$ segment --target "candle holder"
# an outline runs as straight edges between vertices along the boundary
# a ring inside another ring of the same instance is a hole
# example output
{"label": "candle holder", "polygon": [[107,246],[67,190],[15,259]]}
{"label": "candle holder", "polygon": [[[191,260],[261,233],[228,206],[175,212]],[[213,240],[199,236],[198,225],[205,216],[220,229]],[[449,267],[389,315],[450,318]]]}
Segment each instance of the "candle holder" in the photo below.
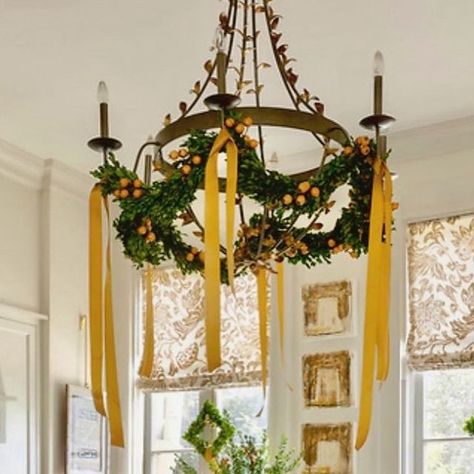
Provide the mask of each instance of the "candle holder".
{"label": "candle holder", "polygon": [[106,160],[108,152],[117,150],[121,148],[122,144],[119,140],[109,136],[108,105],[108,90],[105,81],[99,81],[97,92],[97,97],[99,105],[100,136],[92,139],[88,141],[88,147],[97,152],[102,152],[104,156],[104,160]]}
{"label": "candle holder", "polygon": [[110,137],[97,137],[88,141],[88,146],[93,150],[99,152],[105,152],[112,151],[120,149],[122,147],[122,143],[117,139]]}
{"label": "candle holder", "polygon": [[384,114],[372,114],[362,119],[359,123],[363,128],[374,131],[380,130],[384,130],[390,127],[396,120],[394,117]]}

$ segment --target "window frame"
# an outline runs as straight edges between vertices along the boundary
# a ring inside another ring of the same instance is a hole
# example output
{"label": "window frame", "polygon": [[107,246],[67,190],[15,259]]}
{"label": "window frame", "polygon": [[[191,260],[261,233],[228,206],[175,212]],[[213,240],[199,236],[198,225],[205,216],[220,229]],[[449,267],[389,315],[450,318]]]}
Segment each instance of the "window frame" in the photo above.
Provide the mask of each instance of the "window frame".
{"label": "window frame", "polygon": [[[413,465],[412,473],[417,474],[424,474],[425,465],[424,458],[426,446],[430,443],[435,442],[445,442],[468,441],[472,442],[474,448],[474,439],[466,434],[466,436],[447,437],[429,438],[425,438],[425,425],[424,375],[429,372],[413,372],[410,376],[410,383],[412,390],[412,395],[411,399],[414,410],[412,418],[412,426],[411,430],[414,441],[414,452],[411,461]],[[446,372],[451,369],[439,370],[436,372]],[[409,443],[404,443],[409,453]],[[465,370],[474,370],[474,369],[462,369]],[[409,472],[405,468],[405,472]]]}
{"label": "window frame", "polygon": [[[144,394],[143,418],[144,416],[143,435],[144,442],[143,445],[143,474],[153,474],[152,471],[153,458],[155,455],[176,453],[177,454],[195,452],[194,448],[185,448],[174,450],[158,449],[152,449],[152,414],[152,402],[151,398],[156,392],[148,392]],[[228,389],[232,389],[234,387],[217,387],[198,389],[189,391],[199,394],[199,410],[206,401],[210,401],[217,406],[219,401],[219,397],[218,392]],[[200,455],[198,458],[198,472],[207,472],[207,466],[205,461]],[[239,387],[242,388],[261,388],[257,384]],[[172,394],[177,392],[170,391],[165,393]],[[269,406],[265,404],[266,410]],[[268,431],[268,422],[266,430]]]}
{"label": "window frame", "polygon": [[[175,454],[187,453],[196,451],[192,448],[186,448],[175,450],[155,450],[151,449],[152,441],[151,437],[152,435],[152,403],[151,398],[155,392],[148,392],[145,394],[144,413],[144,450],[143,461],[144,474],[152,474],[152,460],[155,455],[176,453]],[[205,401],[211,401],[216,404],[217,394],[216,395],[217,388],[192,390],[192,392],[199,392],[199,407],[201,408]],[[205,465],[204,460],[199,457],[198,464],[199,472],[205,472]],[[167,393],[171,394],[174,392],[169,392]]]}

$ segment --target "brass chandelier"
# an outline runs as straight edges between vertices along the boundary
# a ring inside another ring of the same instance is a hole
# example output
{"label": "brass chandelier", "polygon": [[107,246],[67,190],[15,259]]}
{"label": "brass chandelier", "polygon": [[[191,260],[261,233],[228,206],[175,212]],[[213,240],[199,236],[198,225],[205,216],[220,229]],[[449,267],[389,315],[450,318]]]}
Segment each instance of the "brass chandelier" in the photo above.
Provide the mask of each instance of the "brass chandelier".
{"label": "brass chandelier", "polygon": [[[114,224],[127,256],[138,266],[147,265],[148,282],[145,348],[140,375],[149,378],[153,372],[153,332],[150,269],[167,258],[172,259],[183,272],[200,272],[204,275],[206,292],[205,319],[209,371],[220,366],[220,326],[219,287],[221,282],[232,285],[234,277],[246,271],[255,272],[259,293],[262,364],[263,375],[266,379],[267,335],[266,282],[268,272],[277,274],[280,327],[283,332],[283,262],[313,266],[321,262],[329,262],[335,253],[346,252],[353,257],[369,252],[363,367],[357,449],[364,445],[370,426],[373,382],[376,368],[378,380],[385,380],[388,373],[388,323],[390,240],[392,224],[391,177],[386,164],[387,146],[383,130],[395,120],[382,111],[383,57],[378,51],[375,57],[373,113],[361,120],[360,125],[374,133],[375,141],[365,137],[351,138],[343,127],[325,116],[323,102],[307,89],[302,87],[287,45],[280,31],[281,16],[274,12],[272,0],[228,0],[227,12],[221,14],[213,45],[215,57],[204,64],[205,78],[193,83],[191,100],[178,102],[180,116],[175,120],[167,113],[162,128],[139,148],[133,167],[129,170],[118,162],[113,154],[122,143],[109,135],[107,90],[104,83],[99,84],[100,136],[89,141],[89,147],[103,154],[104,162],[93,174],[100,181],[91,194],[91,349],[93,394],[98,412],[109,415],[114,445],[122,445],[119,402],[113,373],[106,384],[111,406],[105,409],[102,391],[102,360],[105,356],[105,374],[115,363],[111,309],[103,308],[100,285],[102,258],[99,241],[103,238],[99,229],[101,198],[108,210],[107,195],[113,196],[123,211]],[[265,127],[299,130],[309,133],[323,149],[319,164],[290,176],[268,169]],[[290,103],[288,108],[264,106],[264,85],[261,78],[263,69],[274,68]],[[350,204],[342,212],[333,229],[325,230],[320,220],[333,207],[332,192],[344,185],[349,185]],[[226,245],[220,240],[218,191],[226,193]],[[192,206],[198,188],[205,190],[204,222]],[[186,241],[181,231],[184,226],[194,226],[194,236],[205,245],[201,249]],[[217,176],[217,158],[225,150],[227,154],[226,178]],[[271,47],[272,61],[261,58],[261,45],[266,33]],[[249,217],[246,204],[251,199],[263,210]],[[104,318],[110,334],[104,345],[102,335]],[[164,180],[152,180],[153,170],[162,173]],[[234,212],[239,220],[239,231],[234,235]],[[185,140],[177,150],[168,148],[178,140]],[[111,299],[109,283],[104,298],[106,302]],[[106,283],[111,261],[107,256]],[[252,104],[240,106],[245,96]],[[248,135],[252,126],[256,137]]]}

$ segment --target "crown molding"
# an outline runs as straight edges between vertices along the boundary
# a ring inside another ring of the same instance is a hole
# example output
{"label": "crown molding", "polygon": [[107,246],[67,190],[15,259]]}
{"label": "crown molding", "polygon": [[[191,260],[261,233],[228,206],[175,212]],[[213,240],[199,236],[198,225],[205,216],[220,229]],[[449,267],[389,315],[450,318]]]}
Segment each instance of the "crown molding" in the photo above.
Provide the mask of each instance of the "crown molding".
{"label": "crown molding", "polygon": [[[424,160],[438,156],[451,155],[463,151],[474,150],[474,115],[438,123],[426,126],[392,132],[388,131],[388,146],[393,149],[390,159],[392,164],[404,164],[410,161]],[[317,166],[314,155],[320,152],[313,149],[282,156],[282,163],[289,161],[296,161],[301,169]]]}
{"label": "crown molding", "polygon": [[53,189],[58,190],[81,200],[86,200],[94,182],[92,177],[75,169],[68,166],[63,163],[53,159],[49,159],[44,161],[44,171],[42,189]]}
{"label": "crown molding", "polygon": [[388,136],[389,147],[394,149],[390,159],[394,163],[404,163],[408,161],[422,160],[429,159],[436,156],[449,155],[468,150],[474,150],[474,115],[416,128],[389,133]]}
{"label": "crown molding", "polygon": [[62,191],[82,200],[87,198],[88,193],[93,184],[93,180],[90,176],[75,169],[57,160],[51,159],[44,159],[4,140],[0,139],[0,175],[9,180],[34,190],[39,191],[46,189],[54,189]]}
{"label": "crown molding", "polygon": [[44,161],[43,159],[16,146],[4,140],[0,139],[0,176],[3,176],[9,180],[13,181],[36,190],[40,190],[42,186],[44,167]]}

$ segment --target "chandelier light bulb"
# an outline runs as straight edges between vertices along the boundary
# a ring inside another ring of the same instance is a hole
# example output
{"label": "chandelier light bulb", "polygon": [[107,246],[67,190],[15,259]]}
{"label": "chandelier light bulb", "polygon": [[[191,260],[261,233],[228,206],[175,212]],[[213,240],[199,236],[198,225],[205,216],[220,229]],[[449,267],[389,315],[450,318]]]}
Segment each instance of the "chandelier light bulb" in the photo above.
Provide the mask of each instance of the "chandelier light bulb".
{"label": "chandelier light bulb", "polygon": [[98,85],[97,94],[97,96],[99,104],[102,103],[108,103],[109,99],[108,89],[106,84],[104,81],[100,81]]}
{"label": "chandelier light bulb", "polygon": [[216,48],[219,53],[225,53],[227,49],[227,37],[224,31],[220,26],[216,30],[213,43],[215,48]]}
{"label": "chandelier light bulb", "polygon": [[374,76],[383,76],[385,67],[384,62],[384,58],[382,52],[378,50],[375,54],[374,57]]}

